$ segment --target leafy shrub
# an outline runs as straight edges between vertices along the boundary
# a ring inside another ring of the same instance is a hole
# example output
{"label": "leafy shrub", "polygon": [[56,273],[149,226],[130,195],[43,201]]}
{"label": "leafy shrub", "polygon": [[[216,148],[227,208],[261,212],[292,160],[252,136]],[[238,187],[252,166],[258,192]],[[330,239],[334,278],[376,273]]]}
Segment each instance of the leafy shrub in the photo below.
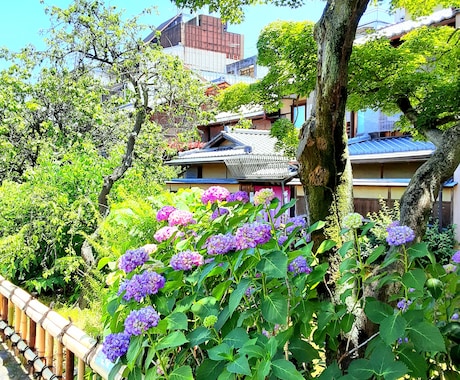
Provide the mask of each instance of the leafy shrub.
{"label": "leafy shrub", "polygon": [[[120,369],[128,379],[145,378],[221,379],[258,378],[301,379],[315,377],[313,369],[321,373],[320,379],[364,379],[374,378],[397,379],[407,375],[423,378],[439,375],[450,376],[459,366],[458,315],[460,307],[459,274],[460,252],[454,255],[449,267],[440,266],[423,243],[410,246],[414,234],[409,228],[393,224],[388,237],[390,249],[380,244],[365,256],[361,252],[361,241],[374,226],[373,222],[362,224],[361,216],[347,219],[343,232],[355,237],[343,244],[337,254],[340,258],[340,274],[337,281],[336,297],[327,298],[318,290],[324,283],[329,264],[321,261],[322,253],[334,248],[334,242],[326,240],[314,251],[308,235],[324,223],[308,227],[301,218],[287,220],[285,213],[293,204],[289,203],[281,207],[268,191],[254,195],[254,206],[241,194],[240,201],[231,201],[222,190],[212,194],[199,192],[187,195],[191,201],[174,203],[173,195],[167,209],[158,208],[159,229],[155,234],[156,243],[129,250],[115,263],[109,263],[114,270],[108,277],[111,288],[105,316],[106,334],[103,352],[116,363],[110,378]],[[362,342],[359,335],[367,318],[374,323],[375,333]],[[417,267],[418,258],[426,258],[431,262],[426,268]],[[386,300],[379,299],[376,295],[386,289],[392,289]]]}
{"label": "leafy shrub", "polygon": [[427,244],[428,249],[435,254],[437,261],[442,264],[448,264],[449,261],[453,253],[454,253],[457,242],[455,238],[455,225],[450,225],[440,231],[439,226],[439,221],[435,221],[435,223],[428,226],[425,235],[423,239]]}

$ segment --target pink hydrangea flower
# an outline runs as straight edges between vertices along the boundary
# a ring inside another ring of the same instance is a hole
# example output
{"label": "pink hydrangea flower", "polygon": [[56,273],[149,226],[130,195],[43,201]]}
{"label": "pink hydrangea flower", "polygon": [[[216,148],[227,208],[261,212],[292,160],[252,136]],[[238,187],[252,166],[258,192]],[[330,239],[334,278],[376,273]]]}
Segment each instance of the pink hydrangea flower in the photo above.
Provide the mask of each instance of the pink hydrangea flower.
{"label": "pink hydrangea flower", "polygon": [[275,194],[273,190],[268,188],[265,188],[258,191],[254,194],[254,204],[257,205],[263,205],[261,204],[268,205],[275,198]]}
{"label": "pink hydrangea flower", "polygon": [[190,224],[194,224],[197,222],[193,219],[193,215],[191,212],[183,210],[175,210],[169,215],[168,220],[168,222],[170,226],[185,226]]}
{"label": "pink hydrangea flower", "polygon": [[175,232],[176,233],[178,231],[177,227],[174,227],[167,226],[160,228],[154,235],[155,241],[162,242],[167,240],[171,238]]}
{"label": "pink hydrangea flower", "polygon": [[227,189],[220,186],[212,186],[205,190],[201,198],[203,204],[212,203],[219,201],[225,201],[230,194],[230,193]]}

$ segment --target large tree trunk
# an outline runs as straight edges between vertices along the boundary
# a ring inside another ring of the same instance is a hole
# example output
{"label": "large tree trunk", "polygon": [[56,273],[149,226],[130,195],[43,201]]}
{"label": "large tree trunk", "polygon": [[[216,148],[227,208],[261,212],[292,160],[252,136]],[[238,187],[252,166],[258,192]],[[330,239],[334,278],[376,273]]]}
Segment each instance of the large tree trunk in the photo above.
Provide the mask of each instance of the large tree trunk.
{"label": "large tree trunk", "polygon": [[344,121],[346,108],[348,73],[348,65],[358,23],[367,6],[369,0],[338,0],[327,2],[323,15],[315,27],[315,38],[318,44],[318,55],[315,111],[311,119],[303,126],[298,153],[300,165],[300,175],[307,197],[309,218],[311,222],[326,219],[332,211],[335,225],[340,217],[352,210],[352,182],[351,169],[348,158],[346,129]]}
{"label": "large tree trunk", "polygon": [[427,135],[436,146],[436,150],[432,156],[416,171],[401,199],[400,210],[401,214],[400,219],[402,224],[411,227],[414,231],[419,239],[423,237],[425,232],[428,219],[434,205],[438,197],[440,189],[442,183],[452,177],[455,170],[460,164],[460,122],[457,125],[443,132],[437,131],[428,132]]}

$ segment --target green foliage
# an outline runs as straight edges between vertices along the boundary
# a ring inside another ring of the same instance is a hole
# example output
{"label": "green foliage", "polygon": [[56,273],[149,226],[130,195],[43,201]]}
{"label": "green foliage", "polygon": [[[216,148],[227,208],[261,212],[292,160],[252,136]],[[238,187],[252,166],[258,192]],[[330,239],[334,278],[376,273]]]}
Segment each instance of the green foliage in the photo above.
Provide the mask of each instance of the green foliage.
{"label": "green foliage", "polygon": [[[154,379],[183,377],[193,379],[251,378],[310,379],[322,372],[321,378],[352,379],[384,378],[396,380],[405,376],[427,379],[458,370],[460,291],[459,268],[447,272],[435,259],[424,244],[394,247],[378,246],[369,254],[363,254],[361,241],[372,231],[374,223],[355,223],[341,232],[353,237],[344,243],[338,252],[340,259],[339,271],[336,285],[340,291],[334,301],[319,293],[320,284],[324,284],[329,265],[321,262],[323,253],[334,248],[334,242],[326,241],[315,251],[306,236],[322,224],[305,229],[298,227],[287,233],[284,216],[277,222],[269,216],[278,206],[276,199],[266,206],[224,201],[203,205],[200,200],[202,191],[193,190],[176,194],[160,194],[156,209],[166,204],[192,212],[195,223],[179,225],[177,234],[164,241],[158,241],[148,260],[127,273],[110,264],[114,270],[109,276],[112,286],[105,315],[106,330],[116,334],[125,330],[124,319],[132,312],[151,304],[160,315],[159,323],[139,336],[131,336],[128,352],[118,359],[112,375],[122,366],[127,379],[134,379],[144,374]],[[231,249],[225,254],[209,255],[208,238],[220,234],[239,235],[235,232],[245,224],[255,220],[268,224],[271,230],[272,239],[248,248]],[[127,284],[146,271],[155,271],[165,278],[165,285],[156,293],[142,296],[139,302],[123,297]],[[355,334],[362,326],[362,313],[377,327],[376,334],[359,346],[363,353],[359,358],[351,358],[356,350]],[[187,250],[202,254],[204,259],[190,269],[172,269],[172,256]],[[290,266],[293,258],[303,256],[311,268],[311,273],[294,274]],[[384,291],[389,285],[394,292],[384,301],[371,297],[372,290]],[[221,207],[227,208],[229,213],[210,220],[212,212]],[[425,267],[418,267],[420,258],[426,258],[430,264]],[[341,352],[340,341],[348,341],[349,348]],[[402,266],[401,272],[387,270],[391,265]],[[349,366],[341,368],[345,357],[351,357]],[[288,240],[283,243],[277,240],[286,234]],[[386,216],[392,212],[387,208],[381,213]],[[158,222],[157,228],[165,226],[167,222]],[[339,362],[333,360],[339,353]]]}
{"label": "green foliage", "polygon": [[455,225],[450,225],[440,231],[439,226],[439,222],[435,220],[435,223],[428,226],[423,241],[427,243],[427,247],[430,251],[434,253],[438,262],[442,264],[448,264],[450,258],[455,251],[455,247],[456,247],[458,243],[455,237]]}
{"label": "green foliage", "polygon": [[291,157],[296,157],[296,155],[299,139],[299,132],[291,122],[288,119],[282,118],[274,122],[270,130],[270,135],[278,139],[275,145],[275,149],[279,151],[283,151],[286,156]]}

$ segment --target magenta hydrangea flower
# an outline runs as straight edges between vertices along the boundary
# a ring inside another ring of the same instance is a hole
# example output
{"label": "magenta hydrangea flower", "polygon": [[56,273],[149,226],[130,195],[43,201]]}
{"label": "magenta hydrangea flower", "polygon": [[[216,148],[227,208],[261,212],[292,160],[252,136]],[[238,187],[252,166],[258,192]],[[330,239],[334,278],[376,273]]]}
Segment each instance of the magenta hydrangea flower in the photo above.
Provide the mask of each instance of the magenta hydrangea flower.
{"label": "magenta hydrangea flower", "polygon": [[167,240],[171,238],[175,232],[176,233],[178,231],[177,227],[163,226],[165,227],[160,228],[154,235],[155,240],[159,241],[157,242],[162,242]]}
{"label": "magenta hydrangea flower", "polygon": [[103,343],[102,351],[107,358],[112,362],[114,362],[120,357],[127,353],[129,345],[130,340],[130,336],[124,332],[120,333],[109,334],[106,338]]}
{"label": "magenta hydrangea flower", "polygon": [[227,189],[220,186],[212,186],[205,190],[201,198],[202,202],[206,205],[208,203],[214,203],[218,201],[225,201],[230,194],[230,193]]}
{"label": "magenta hydrangea flower", "polygon": [[237,250],[241,250],[249,248],[254,248],[258,245],[264,244],[270,240],[271,236],[271,226],[268,224],[255,222],[251,224],[247,223],[237,229],[235,235],[234,239],[235,243],[235,247]]}
{"label": "magenta hydrangea flower", "polygon": [[130,336],[134,335],[136,336],[140,335],[148,330],[153,327],[157,326],[159,321],[159,315],[156,311],[152,306],[148,306],[139,310],[134,310],[129,314],[124,323],[126,335],[127,334]]}
{"label": "magenta hydrangea flower", "polygon": [[249,201],[249,196],[247,192],[243,191],[238,191],[236,192],[231,194],[226,198],[227,202],[235,202],[237,201],[243,203],[248,203]]}
{"label": "magenta hydrangea flower", "polygon": [[451,259],[453,263],[460,264],[460,250],[453,254],[453,255]]}
{"label": "magenta hydrangea flower", "polygon": [[171,206],[167,205],[167,206],[162,207],[157,213],[156,217],[157,221],[166,221],[171,213],[177,209],[173,206]]}
{"label": "magenta hydrangea flower", "polygon": [[229,214],[229,210],[227,208],[221,207],[220,208],[216,208],[216,210],[214,210],[211,216],[211,220],[214,220],[220,216],[222,216],[228,214]]}
{"label": "magenta hydrangea flower", "polygon": [[149,255],[147,251],[142,247],[140,248],[126,251],[126,253],[120,257],[118,267],[126,273],[130,273],[131,272],[138,267],[142,265],[149,259]]}
{"label": "magenta hydrangea flower", "polygon": [[207,253],[211,255],[219,255],[227,253],[235,248],[234,239],[233,235],[229,234],[218,234],[209,237],[206,242],[205,246],[207,249]]}
{"label": "magenta hydrangea flower", "polygon": [[257,205],[268,205],[275,198],[275,194],[273,190],[269,188],[265,188],[255,192],[254,197],[254,204]]}
{"label": "magenta hydrangea flower", "polygon": [[168,220],[169,226],[185,226],[190,224],[194,224],[197,222],[193,219],[193,215],[191,212],[183,210],[175,210],[169,215]]}
{"label": "magenta hydrangea flower", "polygon": [[133,299],[139,302],[147,296],[158,293],[159,290],[164,287],[165,283],[165,278],[161,275],[155,272],[146,271],[141,274],[135,275],[129,280],[127,280],[120,284],[118,294],[122,294],[124,291],[123,299],[127,301]]}
{"label": "magenta hydrangea flower", "polygon": [[306,221],[303,217],[297,216],[296,217],[292,217],[287,220],[286,225],[286,233],[289,234],[297,227],[304,228],[306,227]]}
{"label": "magenta hydrangea flower", "polygon": [[394,225],[387,228],[388,235],[386,239],[387,243],[391,246],[400,246],[412,242],[415,238],[415,233],[410,227],[406,226]]}
{"label": "magenta hydrangea flower", "polygon": [[288,264],[288,271],[296,275],[303,273],[308,274],[312,272],[312,270],[308,265],[306,259],[302,256],[298,256]]}
{"label": "magenta hydrangea flower", "polygon": [[197,252],[188,250],[179,253],[171,257],[170,263],[171,267],[175,270],[191,270],[195,266],[200,266],[204,264],[204,257]]}

